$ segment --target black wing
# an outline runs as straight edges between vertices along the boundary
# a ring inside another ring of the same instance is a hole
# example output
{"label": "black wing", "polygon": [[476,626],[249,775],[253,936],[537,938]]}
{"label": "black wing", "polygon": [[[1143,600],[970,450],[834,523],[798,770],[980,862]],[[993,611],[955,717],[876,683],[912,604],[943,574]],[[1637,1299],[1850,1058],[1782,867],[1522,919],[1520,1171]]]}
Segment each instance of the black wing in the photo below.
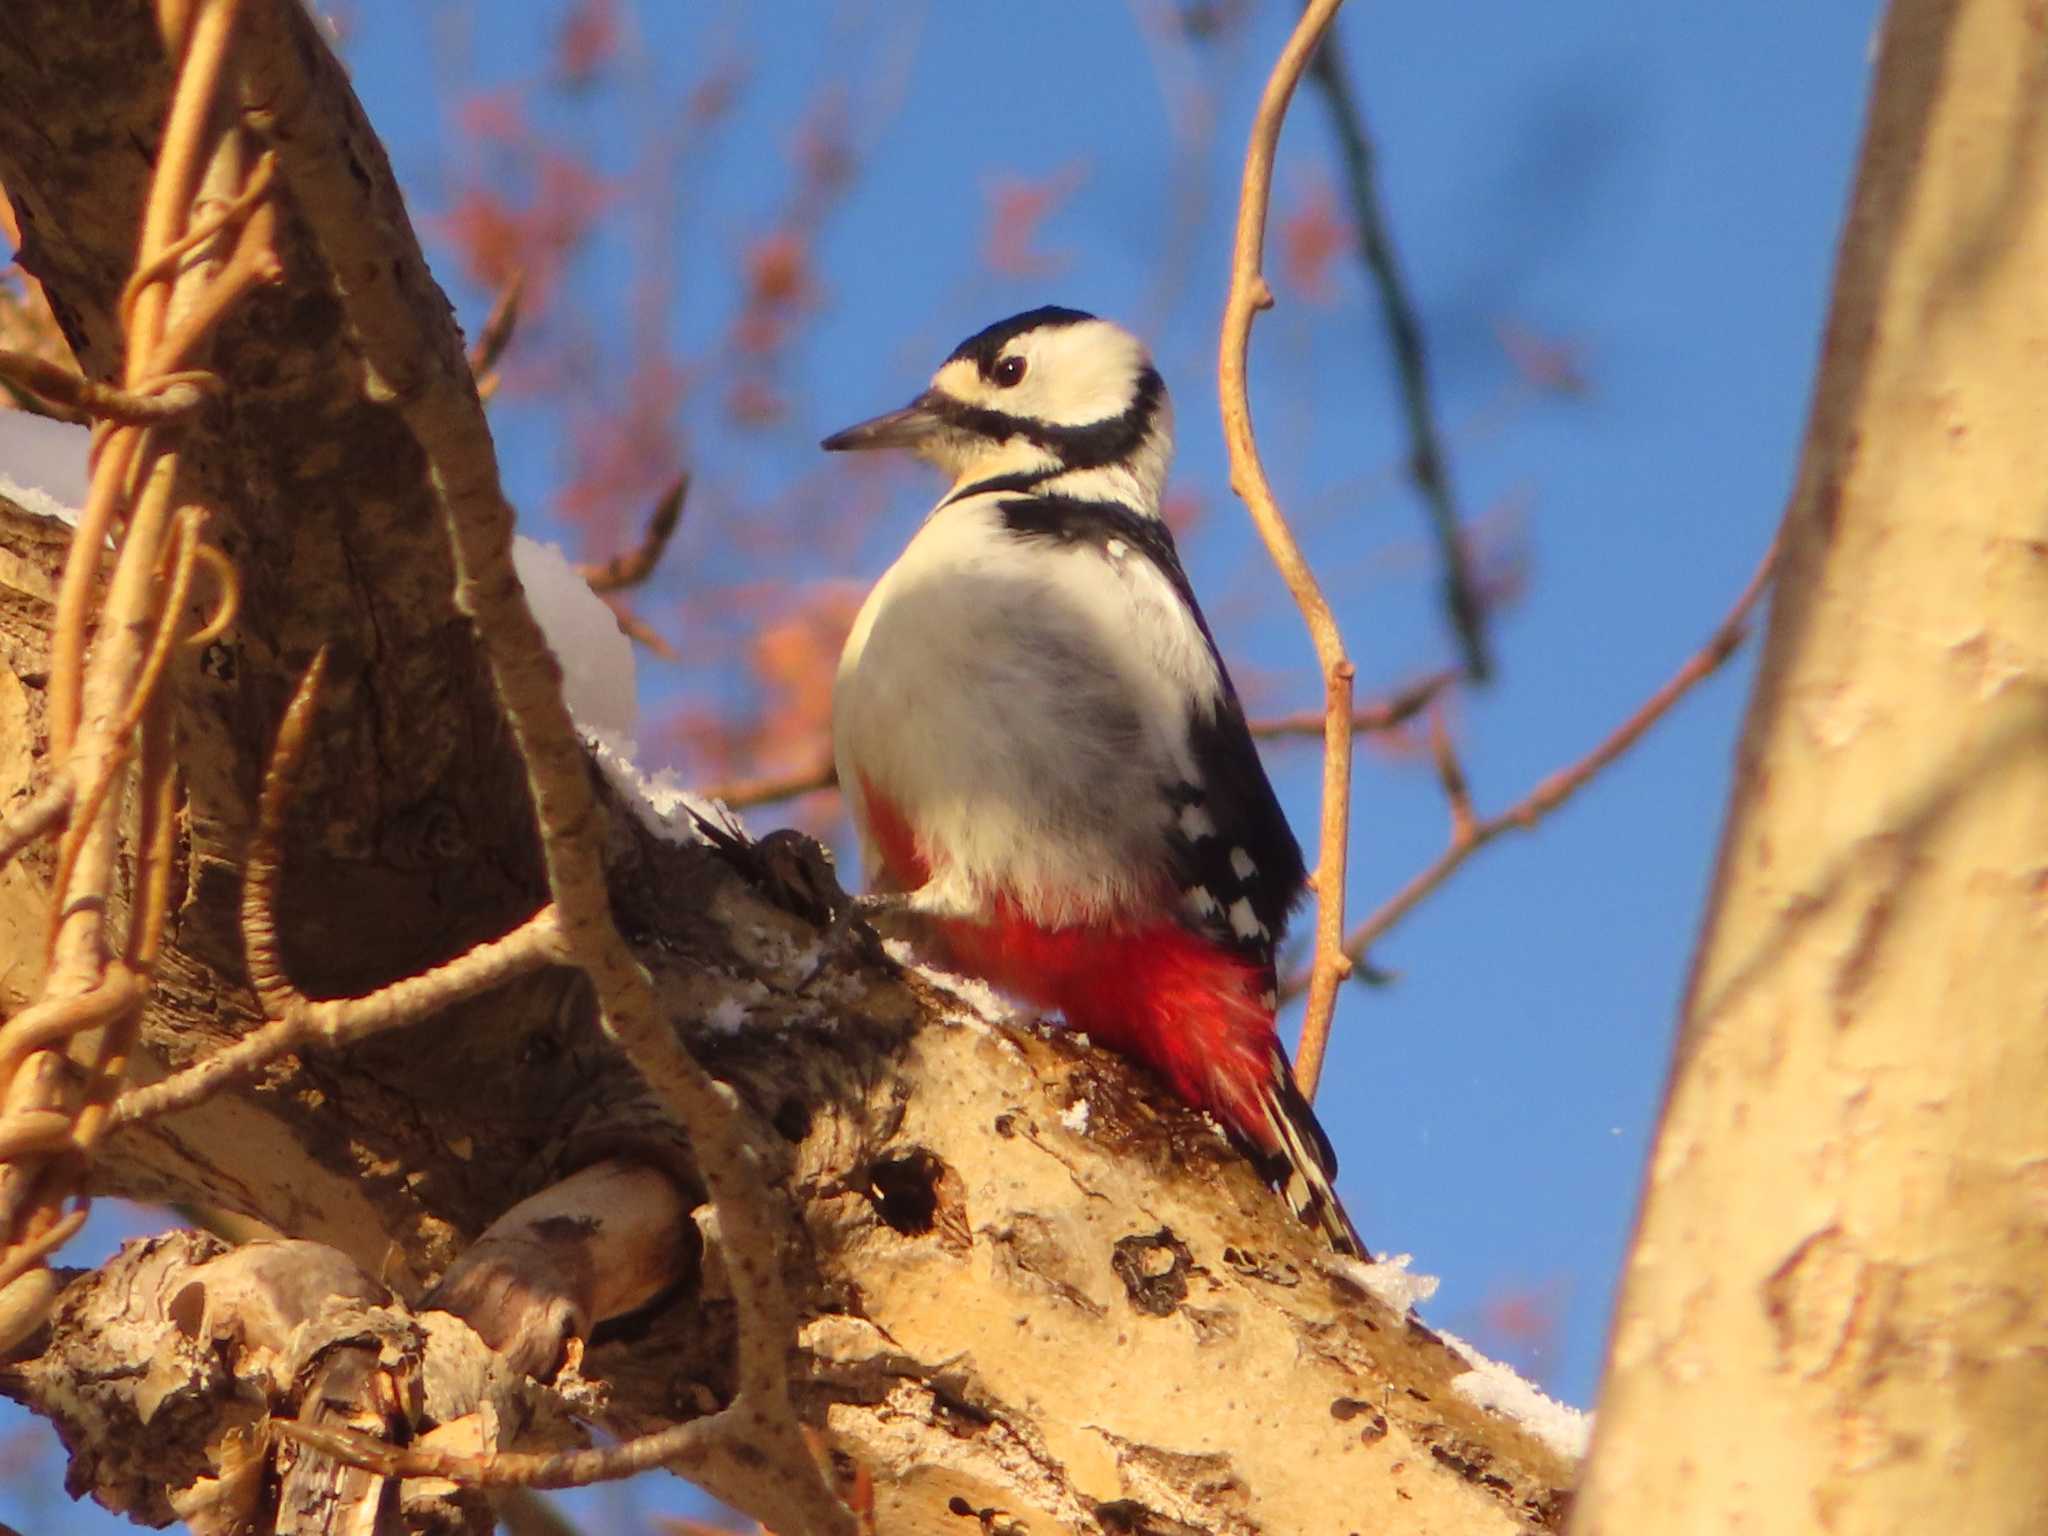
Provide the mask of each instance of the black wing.
{"label": "black wing", "polygon": [[1221,684],[1214,702],[1192,710],[1187,727],[1193,778],[1160,786],[1172,809],[1169,865],[1183,896],[1184,919],[1197,931],[1257,960],[1269,960],[1303,891],[1306,864],[1259,758],[1239,701],[1164,522],[1118,503],[1042,494],[1003,501],[998,509],[1008,531],[1017,537],[1103,546],[1118,540],[1158,567],[1190,611],[1207,644]]}
{"label": "black wing", "polygon": [[1164,787],[1175,813],[1169,836],[1173,874],[1181,888],[1187,920],[1205,934],[1255,958],[1269,959],[1284,933],[1290,914],[1303,895],[1306,863],[1259,758],[1241,707],[1226,673],[1214,710],[1195,710],[1188,721],[1188,739],[1196,770],[1194,779]]}

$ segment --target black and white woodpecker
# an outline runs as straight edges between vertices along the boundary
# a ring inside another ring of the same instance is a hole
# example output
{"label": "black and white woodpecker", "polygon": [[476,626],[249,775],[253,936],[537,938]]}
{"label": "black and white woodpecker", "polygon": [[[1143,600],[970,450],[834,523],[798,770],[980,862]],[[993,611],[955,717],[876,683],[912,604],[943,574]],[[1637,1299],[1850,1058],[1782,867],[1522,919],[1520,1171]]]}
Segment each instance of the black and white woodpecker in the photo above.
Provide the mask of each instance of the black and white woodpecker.
{"label": "black and white woodpecker", "polygon": [[1059,1009],[1072,1027],[1149,1065],[1185,1101],[1211,1112],[1243,1142],[1295,1213],[1341,1253],[1367,1253],[1331,1186],[1335,1158],[1275,1036],[1275,948],[1304,886],[1304,859],[1261,764],[1240,705],[1159,510],[1173,439],[1165,385],[1140,341],[1118,326],[1075,310],[1047,306],[999,322],[962,342],[912,404],[826,438],[827,450],[903,448],[943,470],[951,486],[861,608],[842,654],[834,694],[834,752],[872,886],[926,919],[949,963],[1037,1006]]}

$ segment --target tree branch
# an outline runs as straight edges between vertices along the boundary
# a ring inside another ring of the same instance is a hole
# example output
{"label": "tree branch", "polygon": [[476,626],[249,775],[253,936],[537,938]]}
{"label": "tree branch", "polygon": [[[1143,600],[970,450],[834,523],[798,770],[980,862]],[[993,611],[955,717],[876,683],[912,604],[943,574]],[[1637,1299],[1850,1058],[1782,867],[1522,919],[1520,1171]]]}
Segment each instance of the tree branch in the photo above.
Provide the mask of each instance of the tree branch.
{"label": "tree branch", "polygon": [[1342,948],[1352,752],[1351,706],[1354,669],[1346,655],[1334,615],[1278,507],[1260,460],[1251,420],[1246,377],[1250,331],[1256,313],[1274,303],[1261,266],[1274,156],[1287,102],[1341,0],[1310,0],[1266,83],[1256,114],[1246,157],[1219,354],[1219,393],[1233,488],[1242,500],[1307,623],[1326,687],[1320,851],[1313,881],[1318,895],[1315,955],[1295,1070],[1304,1093],[1313,1097],[1341,982],[1352,967]]}
{"label": "tree branch", "polygon": [[[1764,557],[1736,601],[1704,645],[1626,719],[1582,758],[1545,778],[1517,802],[1491,817],[1475,816],[1461,768],[1439,719],[1432,732],[1432,748],[1451,813],[1453,832],[1444,851],[1345,937],[1345,950],[1356,963],[1365,964],[1370,948],[1484,846],[1509,831],[1529,830],[1571,798],[1629,750],[1698,683],[1720,668],[1741,644],[1751,612],[1767,589],[1775,561],[1775,545]],[[1283,988],[1283,996],[1298,996],[1305,983],[1297,976]]]}
{"label": "tree branch", "polygon": [[1393,358],[1396,384],[1409,436],[1408,472],[1428,512],[1442,563],[1445,606],[1464,660],[1465,674],[1476,682],[1486,682],[1492,669],[1486,633],[1487,613],[1450,483],[1449,466],[1432,401],[1422,329],[1400,267],[1378,191],[1372,141],[1341,56],[1335,23],[1310,64],[1309,75],[1326,100],[1345,166],[1346,183],[1367,274],[1377,294]]}

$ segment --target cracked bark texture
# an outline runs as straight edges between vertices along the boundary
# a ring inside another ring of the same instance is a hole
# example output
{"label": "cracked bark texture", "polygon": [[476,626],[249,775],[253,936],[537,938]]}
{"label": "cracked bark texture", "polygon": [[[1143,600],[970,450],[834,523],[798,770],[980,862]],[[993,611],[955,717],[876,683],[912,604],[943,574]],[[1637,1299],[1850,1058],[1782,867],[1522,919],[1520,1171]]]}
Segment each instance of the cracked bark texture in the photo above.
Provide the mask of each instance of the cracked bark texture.
{"label": "cracked bark texture", "polygon": [[[1507,1532],[1558,1525],[1571,1466],[1521,1429],[1465,1403],[1449,1385],[1464,1366],[1431,1334],[1317,1268],[1317,1247],[1213,1133],[1099,1052],[992,1023],[858,941],[820,948],[834,881],[815,848],[792,835],[732,849],[670,844],[615,806],[606,853],[615,916],[699,1059],[738,1091],[799,1239],[785,1257],[806,1319],[789,1355],[799,1401],[838,1461],[872,1475],[881,1530],[1064,1532]],[[330,677],[288,839],[280,920],[292,973],[312,995],[358,993],[504,931],[532,911],[543,890],[527,792],[469,626],[454,609],[448,540],[414,441],[350,335],[351,274],[328,269],[305,235],[286,176],[279,245],[286,278],[236,308],[214,349],[227,386],[190,428],[181,462],[244,582],[240,621],[176,676],[184,809],[179,891],[137,1069],[146,1078],[207,1054],[254,1022],[236,924],[240,862],[263,756],[299,672],[324,644]],[[256,1086],[110,1140],[94,1174],[98,1191],[206,1206],[250,1219],[388,1287],[390,1328],[349,1388],[360,1396],[393,1371],[433,1286],[507,1208],[600,1161],[653,1165],[695,1200],[688,1145],[598,1033],[580,980],[550,971],[361,1048],[283,1062]],[[116,373],[114,308],[127,268],[170,75],[140,0],[16,0],[0,23],[0,175],[24,231],[23,263],[43,281],[88,373]],[[580,1362],[576,1410],[622,1435],[660,1427],[722,1403],[731,1389],[732,1321],[715,1245],[689,1231],[655,1303],[597,1328]],[[381,230],[393,278],[448,360],[462,341],[420,254],[375,136],[309,19],[289,4],[279,30],[316,80],[310,128],[354,168],[352,216]],[[46,524],[0,508],[1,788],[16,796],[38,772],[50,576],[61,548]],[[73,1471],[122,1450],[124,1507],[160,1520],[195,1479],[228,1477],[247,1398],[195,1379],[192,1401],[215,1415],[159,1458],[153,1437],[80,1441]],[[121,1294],[104,1275],[84,1279],[4,1388],[62,1418],[54,1363],[77,1349],[110,1369],[147,1357],[137,1334],[93,1330],[89,1301]],[[0,882],[0,1002],[15,1008],[34,990],[46,872],[31,857]],[[310,1383],[293,1371],[262,1379],[269,1411],[301,1412]],[[748,1018],[737,1036],[703,1029],[717,1004],[739,998]],[[378,1387],[377,1412],[408,1413],[406,1394]],[[1091,1105],[1085,1134],[1068,1128],[1076,1101]],[[447,1422],[421,1400],[415,1430]]]}
{"label": "cracked bark texture", "polygon": [[2037,418],[2048,317],[2048,27],[2038,6],[2015,0],[1898,0],[1888,19],[1802,470],[1787,515],[1771,626],[1737,761],[1737,787],[1638,1234],[1615,1325],[1593,1453],[1573,1530],[1587,1534],[1837,1531],[2048,1531],[2048,1072],[2048,446]]}

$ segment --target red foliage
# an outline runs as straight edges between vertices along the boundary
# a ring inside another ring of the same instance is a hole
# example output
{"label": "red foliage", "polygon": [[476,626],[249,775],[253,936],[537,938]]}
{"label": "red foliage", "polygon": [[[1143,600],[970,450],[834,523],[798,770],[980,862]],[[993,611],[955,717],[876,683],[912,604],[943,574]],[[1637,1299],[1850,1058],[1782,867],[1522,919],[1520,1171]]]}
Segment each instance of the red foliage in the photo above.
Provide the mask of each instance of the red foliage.
{"label": "red foliage", "polygon": [[[466,278],[485,292],[498,292],[516,273],[525,276],[524,319],[529,325],[543,313],[572,256],[614,199],[610,187],[589,165],[561,152],[529,144],[510,191],[479,179],[459,190],[449,211],[434,222],[455,248]],[[479,133],[520,135],[524,128],[501,115],[506,104],[500,99],[476,120],[484,124]]]}
{"label": "red foliage", "polygon": [[1280,227],[1281,268],[1286,281],[1305,302],[1326,306],[1335,303],[1337,296],[1332,277],[1333,262],[1350,252],[1355,242],[1352,226],[1339,212],[1335,190],[1327,179],[1317,176],[1288,213],[1283,216]]}
{"label": "red foliage", "polygon": [[623,382],[618,399],[602,399],[594,407],[578,412],[569,425],[571,476],[557,496],[556,512],[582,530],[585,557],[604,558],[638,537],[638,522],[682,470],[680,445],[673,427],[677,409],[687,390],[687,380],[676,366],[658,355],[640,364]]}
{"label": "red foliage", "polygon": [[797,133],[792,152],[799,172],[798,204],[816,213],[816,204],[845,190],[851,180],[857,165],[844,95],[829,91],[807,114]]}
{"label": "red foliage", "polygon": [[1522,382],[1543,393],[1574,397],[1583,396],[1590,391],[1590,379],[1584,364],[1583,348],[1576,343],[1544,336],[1515,322],[1503,321],[1496,326],[1496,335]]}
{"label": "red foliage", "polygon": [[1497,613],[1517,603],[1527,590],[1533,560],[1527,532],[1528,497],[1524,494],[1505,496],[1488,507],[1479,517],[1466,521],[1462,534],[1474,576],[1474,586],[1483,609],[1489,613]]}
{"label": "red foliage", "polygon": [[[754,589],[751,607],[772,601],[779,611],[759,621],[746,645],[744,668],[750,699],[748,705],[681,709],[663,723],[662,736],[706,782],[803,772],[830,759],[831,691],[840,651],[865,593],[861,583],[822,580],[792,589]],[[739,597],[739,589],[726,589],[725,597]]]}
{"label": "red foliage", "polygon": [[1198,492],[1184,488],[1177,488],[1167,492],[1161,500],[1160,516],[1177,540],[1185,540],[1195,528],[1207,508]]}
{"label": "red foliage", "polygon": [[1475,1330],[1480,1349],[1499,1355],[1540,1380],[1546,1365],[1560,1358],[1564,1340],[1563,1314],[1569,1291],[1566,1282],[1555,1279],[1539,1284],[1524,1284],[1498,1288],[1480,1302]]}
{"label": "red foliage", "polygon": [[1083,167],[1073,166],[1036,180],[1007,176],[997,178],[985,191],[990,214],[982,248],[984,263],[992,273],[1015,278],[1044,277],[1066,266],[1067,257],[1034,249],[1042,223],[1078,189],[1087,174]]}
{"label": "red foliage", "polygon": [[582,90],[595,85],[618,54],[621,38],[615,0],[576,0],[556,33],[554,61],[556,75],[569,89]]}

